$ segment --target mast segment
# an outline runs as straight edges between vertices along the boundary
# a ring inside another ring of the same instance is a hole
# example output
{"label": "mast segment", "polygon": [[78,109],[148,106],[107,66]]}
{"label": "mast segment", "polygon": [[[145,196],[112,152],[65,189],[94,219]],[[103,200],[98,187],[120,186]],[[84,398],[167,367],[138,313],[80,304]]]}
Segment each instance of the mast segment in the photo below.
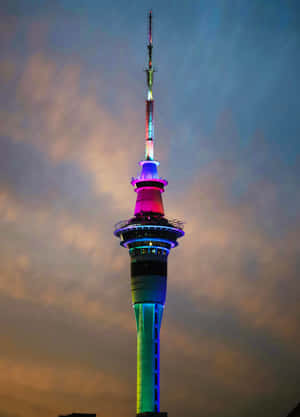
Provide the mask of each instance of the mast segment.
{"label": "mast segment", "polygon": [[145,160],[150,160],[150,161],[154,160],[154,148],[153,144],[154,138],[154,104],[152,91],[153,81],[153,76],[154,70],[152,64],[152,51],[153,47],[152,40],[152,11],[150,10],[148,17],[149,21],[148,26],[148,46],[147,44],[148,52],[148,68],[145,70],[147,75],[147,88],[148,86],[146,105],[146,138]]}

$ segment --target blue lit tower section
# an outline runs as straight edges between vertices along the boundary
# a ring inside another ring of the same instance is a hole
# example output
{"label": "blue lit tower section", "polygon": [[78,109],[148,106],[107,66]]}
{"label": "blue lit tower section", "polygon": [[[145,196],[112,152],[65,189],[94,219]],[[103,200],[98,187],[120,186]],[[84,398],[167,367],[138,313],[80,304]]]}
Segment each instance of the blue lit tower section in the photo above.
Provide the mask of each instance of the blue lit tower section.
{"label": "blue lit tower section", "polygon": [[153,78],[152,55],[152,15],[150,11],[149,16],[149,35],[148,50],[149,58],[147,72],[146,129],[146,143],[145,160],[140,162],[141,168],[141,174],[131,181],[137,195],[134,216],[128,220],[120,222],[116,225],[114,234],[120,239],[120,244],[129,250],[131,262],[131,285],[132,299],[137,325],[137,416],[166,416],[167,413],[160,413],[160,329],[166,297],[167,281],[167,261],[170,250],[178,244],[176,240],[184,235],[182,224],[179,220],[171,220],[165,217],[164,212],[162,197],[167,181],[159,177],[158,172],[159,162],[154,160],[154,152],[153,97],[152,92]]}

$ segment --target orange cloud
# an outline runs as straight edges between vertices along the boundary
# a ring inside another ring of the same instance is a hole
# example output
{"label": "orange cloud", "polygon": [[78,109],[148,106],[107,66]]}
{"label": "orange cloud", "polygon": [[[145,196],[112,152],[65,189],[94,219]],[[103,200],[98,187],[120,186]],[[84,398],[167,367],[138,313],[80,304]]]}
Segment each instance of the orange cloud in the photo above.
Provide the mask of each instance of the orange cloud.
{"label": "orange cloud", "polygon": [[[1,405],[2,410],[8,409],[18,415],[25,415],[38,416],[41,409],[45,410],[44,415],[49,417],[61,413],[65,410],[71,412],[73,408],[85,411],[91,409],[103,410],[103,412],[107,412],[108,407],[102,404],[101,396],[107,396],[112,398],[121,395],[123,402],[129,394],[127,385],[121,378],[117,379],[111,375],[73,363],[66,365],[52,363],[48,364],[21,360],[1,359],[0,363],[1,377],[0,375]],[[100,412],[96,415],[105,415]],[[72,405],[68,402],[72,399]]]}
{"label": "orange cloud", "polygon": [[[62,68],[55,62],[41,53],[36,53],[27,60],[21,77],[15,88],[15,112],[2,110],[0,114],[1,125],[0,134],[9,137],[13,140],[32,143],[47,154],[54,161],[71,161],[79,165],[84,170],[91,173],[96,190],[100,193],[105,192],[112,196],[117,206],[132,209],[128,201],[129,180],[132,175],[132,169],[143,154],[142,141],[137,135],[137,118],[134,111],[125,106],[123,114],[117,117],[107,110],[105,104],[101,102],[101,90],[100,97],[95,92],[98,86],[92,85],[83,93],[80,88],[81,76],[80,66],[72,64],[66,64]],[[7,59],[0,64],[0,73],[6,73]]]}

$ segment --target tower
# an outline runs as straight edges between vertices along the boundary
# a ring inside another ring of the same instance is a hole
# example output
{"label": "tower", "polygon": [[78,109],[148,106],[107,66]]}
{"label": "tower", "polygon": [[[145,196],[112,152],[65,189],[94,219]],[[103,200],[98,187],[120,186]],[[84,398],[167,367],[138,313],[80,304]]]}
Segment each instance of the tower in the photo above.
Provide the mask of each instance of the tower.
{"label": "tower", "polygon": [[149,15],[148,48],[148,66],[146,70],[147,82],[145,159],[140,162],[141,170],[140,175],[132,179],[131,183],[137,195],[134,213],[134,217],[116,224],[114,233],[120,240],[120,245],[128,249],[131,262],[131,284],[132,300],[137,326],[137,416],[166,416],[167,413],[160,413],[160,329],[166,297],[167,277],[167,261],[170,250],[178,245],[176,240],[184,235],[181,221],[167,219],[164,214],[162,195],[168,182],[157,175],[159,162],[154,159],[154,103],[152,91],[154,70],[152,64],[152,14],[150,10]]}

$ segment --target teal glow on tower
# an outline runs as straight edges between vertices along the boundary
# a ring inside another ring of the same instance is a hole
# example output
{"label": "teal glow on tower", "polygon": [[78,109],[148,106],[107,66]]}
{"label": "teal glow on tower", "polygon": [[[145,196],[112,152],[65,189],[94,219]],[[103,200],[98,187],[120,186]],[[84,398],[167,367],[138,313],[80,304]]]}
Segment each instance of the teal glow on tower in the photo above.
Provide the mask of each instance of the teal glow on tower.
{"label": "teal glow on tower", "polygon": [[120,244],[128,249],[131,261],[131,283],[132,299],[137,325],[137,416],[166,416],[167,413],[160,413],[160,329],[166,297],[167,281],[167,261],[170,250],[178,245],[177,238],[184,236],[182,221],[166,219],[164,212],[162,194],[168,182],[157,175],[159,162],[154,160],[154,104],[152,90],[153,82],[152,51],[152,14],[150,10],[149,17],[148,48],[147,87],[146,114],[146,138],[145,160],[140,162],[141,172],[139,176],[132,179],[131,183],[135,188],[137,195],[134,216],[128,220],[120,222],[116,225],[114,234],[120,239]]}

